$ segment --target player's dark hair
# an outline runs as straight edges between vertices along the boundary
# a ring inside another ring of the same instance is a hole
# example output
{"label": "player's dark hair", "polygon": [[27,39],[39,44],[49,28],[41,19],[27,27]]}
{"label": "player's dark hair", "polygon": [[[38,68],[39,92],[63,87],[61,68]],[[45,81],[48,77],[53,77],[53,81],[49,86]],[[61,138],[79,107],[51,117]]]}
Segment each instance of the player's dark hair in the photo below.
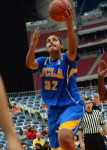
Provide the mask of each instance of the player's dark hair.
{"label": "player's dark hair", "polygon": [[55,35],[58,39],[60,43],[61,45],[62,43],[62,41],[60,37],[56,35]]}

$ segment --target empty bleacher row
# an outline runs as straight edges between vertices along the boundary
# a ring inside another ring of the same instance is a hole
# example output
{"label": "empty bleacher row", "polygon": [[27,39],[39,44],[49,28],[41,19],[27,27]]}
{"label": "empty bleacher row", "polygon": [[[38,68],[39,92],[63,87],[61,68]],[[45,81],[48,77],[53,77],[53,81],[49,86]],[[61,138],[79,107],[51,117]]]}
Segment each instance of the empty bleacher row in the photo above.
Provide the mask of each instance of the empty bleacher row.
{"label": "empty bleacher row", "polygon": [[81,27],[80,31],[81,30],[87,30],[87,29],[99,27],[107,25],[107,22],[105,21],[106,22],[102,22],[94,24],[82,26]]}
{"label": "empty bleacher row", "polygon": [[84,76],[87,75],[88,72],[96,60],[98,58],[95,56],[91,56],[91,57],[80,59],[78,63],[78,77]]}

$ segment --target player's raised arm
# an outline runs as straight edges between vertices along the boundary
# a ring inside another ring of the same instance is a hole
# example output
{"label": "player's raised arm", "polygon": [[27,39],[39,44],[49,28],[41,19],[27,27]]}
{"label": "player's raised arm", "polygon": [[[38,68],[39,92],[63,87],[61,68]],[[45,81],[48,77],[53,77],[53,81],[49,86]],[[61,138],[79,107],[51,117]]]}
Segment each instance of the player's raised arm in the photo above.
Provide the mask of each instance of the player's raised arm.
{"label": "player's raised arm", "polygon": [[40,35],[39,30],[39,28],[36,28],[34,33],[32,39],[29,50],[26,57],[26,64],[28,68],[33,69],[37,69],[38,67],[38,63],[35,59],[35,51],[38,41]]}
{"label": "player's raised arm", "polygon": [[68,56],[69,60],[74,61],[76,57],[77,53],[77,41],[73,27],[72,23],[73,17],[73,13],[71,8],[68,8],[66,11],[66,16],[68,17],[65,18],[67,27],[68,29]]}
{"label": "player's raised arm", "polygon": [[98,88],[99,94],[101,101],[107,100],[107,89],[105,88],[104,77],[107,72],[107,65],[105,61],[104,60],[100,60],[100,61],[98,65]]}

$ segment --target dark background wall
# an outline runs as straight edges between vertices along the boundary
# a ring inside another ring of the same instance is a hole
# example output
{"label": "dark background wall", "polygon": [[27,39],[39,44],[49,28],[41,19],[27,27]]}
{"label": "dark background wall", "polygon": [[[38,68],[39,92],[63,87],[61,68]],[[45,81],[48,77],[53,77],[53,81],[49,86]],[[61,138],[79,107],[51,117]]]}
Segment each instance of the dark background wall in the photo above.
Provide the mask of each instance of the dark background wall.
{"label": "dark background wall", "polygon": [[3,77],[6,89],[6,92],[10,93],[11,92],[16,92],[29,91],[34,90],[32,75],[32,71],[26,67],[25,62],[26,56],[28,49],[27,32],[26,34],[25,18],[23,8],[23,4],[22,0],[10,0],[12,1],[4,0],[6,1],[1,1],[0,6],[0,70]]}

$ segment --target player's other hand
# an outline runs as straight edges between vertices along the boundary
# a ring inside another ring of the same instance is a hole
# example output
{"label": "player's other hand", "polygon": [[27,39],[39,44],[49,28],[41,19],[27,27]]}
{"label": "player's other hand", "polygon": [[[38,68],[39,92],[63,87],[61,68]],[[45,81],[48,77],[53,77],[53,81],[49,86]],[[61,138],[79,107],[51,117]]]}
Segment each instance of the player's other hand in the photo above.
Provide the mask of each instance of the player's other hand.
{"label": "player's other hand", "polygon": [[107,65],[105,61],[104,60],[100,60],[98,64],[98,76],[103,77],[104,77],[104,76],[107,72]]}
{"label": "player's other hand", "polygon": [[40,32],[38,27],[37,27],[34,32],[32,39],[32,41],[31,45],[35,46],[35,48],[38,42],[39,36],[40,38]]}

